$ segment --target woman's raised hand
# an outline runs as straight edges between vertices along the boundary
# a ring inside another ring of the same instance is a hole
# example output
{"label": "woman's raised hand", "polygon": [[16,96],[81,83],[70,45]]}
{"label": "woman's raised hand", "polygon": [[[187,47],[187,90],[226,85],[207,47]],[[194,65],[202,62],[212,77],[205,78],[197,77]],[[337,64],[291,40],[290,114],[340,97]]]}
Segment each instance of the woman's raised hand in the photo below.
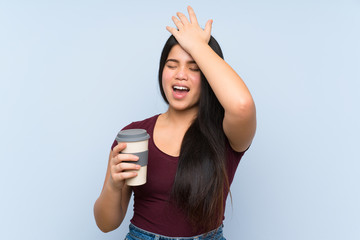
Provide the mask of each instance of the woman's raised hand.
{"label": "woman's raised hand", "polygon": [[183,13],[178,12],[177,17],[173,16],[172,19],[177,28],[178,29],[171,27],[167,26],[166,28],[176,39],[179,43],[183,49],[189,53],[200,44],[205,44],[207,45],[210,39],[211,34],[212,20],[208,20],[205,26],[205,29],[202,29],[199,25],[194,11],[192,7],[188,6],[188,10],[190,22],[188,19]]}
{"label": "woman's raised hand", "polygon": [[140,169],[140,165],[139,165],[135,163],[123,162],[126,161],[136,161],[139,159],[137,155],[119,153],[126,148],[126,143],[119,143],[118,145],[114,147],[112,152],[112,156],[110,160],[110,179],[109,183],[110,183],[112,188],[117,190],[121,190],[123,188],[126,179],[131,178],[137,176],[138,173],[136,171]]}

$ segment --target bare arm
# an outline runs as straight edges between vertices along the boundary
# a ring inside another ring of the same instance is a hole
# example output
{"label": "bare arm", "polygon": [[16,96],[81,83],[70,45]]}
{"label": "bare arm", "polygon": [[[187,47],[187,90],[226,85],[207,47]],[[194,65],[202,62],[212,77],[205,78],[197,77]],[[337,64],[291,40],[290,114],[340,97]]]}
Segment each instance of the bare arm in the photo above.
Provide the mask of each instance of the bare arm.
{"label": "bare arm", "polygon": [[239,151],[244,151],[250,145],[255,133],[256,127],[256,111],[253,99],[247,87],[244,82],[236,72],[222,59],[214,52],[208,44],[210,38],[212,21],[210,20],[207,22],[204,30],[201,29],[198,23],[194,12],[192,8],[188,7],[190,22],[183,13],[178,13],[178,18],[173,17],[173,20],[179,30],[169,27],[166,28],[175,36],[181,46],[192,56],[206,78],[219,101],[225,110],[225,114],[223,122],[223,129],[233,149]]}
{"label": "bare arm", "polygon": [[233,149],[239,151],[245,151],[251,143],[255,133],[256,125],[256,114],[255,105],[251,95],[246,85],[237,73],[207,45],[200,45],[192,51],[192,56],[207,79],[216,96],[226,112],[223,121],[223,129]]}
{"label": "bare arm", "polygon": [[128,154],[117,154],[127,146],[124,144],[118,144],[110,153],[107,171],[102,191],[99,197],[94,204],[94,214],[97,225],[103,232],[109,232],[119,227],[125,216],[132,192],[131,188],[125,184],[125,179],[136,176],[137,172],[123,172],[126,170],[139,169],[138,165],[130,163],[124,163],[121,161],[136,161],[139,157]]}

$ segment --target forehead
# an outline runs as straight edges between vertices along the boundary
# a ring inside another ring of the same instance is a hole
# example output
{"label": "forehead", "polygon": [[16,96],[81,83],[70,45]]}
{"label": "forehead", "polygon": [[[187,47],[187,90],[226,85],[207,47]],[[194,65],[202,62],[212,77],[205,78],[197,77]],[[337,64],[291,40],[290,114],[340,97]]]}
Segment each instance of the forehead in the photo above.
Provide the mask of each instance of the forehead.
{"label": "forehead", "polygon": [[166,59],[175,59],[181,61],[186,61],[186,62],[190,61],[194,61],[190,54],[187,53],[181,46],[177,44],[178,45],[173,46],[168,55],[168,58]]}

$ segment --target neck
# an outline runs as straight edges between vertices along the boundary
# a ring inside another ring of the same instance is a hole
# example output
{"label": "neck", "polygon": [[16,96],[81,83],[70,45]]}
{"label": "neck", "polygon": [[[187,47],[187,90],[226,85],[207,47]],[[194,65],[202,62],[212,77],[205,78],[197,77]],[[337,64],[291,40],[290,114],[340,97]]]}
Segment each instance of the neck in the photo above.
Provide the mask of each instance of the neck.
{"label": "neck", "polygon": [[168,122],[170,124],[177,125],[175,126],[180,127],[182,126],[188,128],[196,117],[197,116],[198,108],[196,107],[186,110],[180,111],[173,109],[170,106],[167,111],[167,112],[164,113],[164,117]]}

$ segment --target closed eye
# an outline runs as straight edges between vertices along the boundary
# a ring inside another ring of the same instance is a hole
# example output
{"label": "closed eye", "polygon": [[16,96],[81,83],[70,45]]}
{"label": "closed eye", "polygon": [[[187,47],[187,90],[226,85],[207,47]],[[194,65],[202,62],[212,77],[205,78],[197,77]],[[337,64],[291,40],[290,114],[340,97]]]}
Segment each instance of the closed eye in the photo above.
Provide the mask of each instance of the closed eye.
{"label": "closed eye", "polygon": [[177,66],[167,65],[166,66],[171,69],[175,69],[176,67]]}
{"label": "closed eye", "polygon": [[200,71],[199,67],[198,66],[195,62],[190,62],[192,63],[188,64],[189,69],[192,71]]}

